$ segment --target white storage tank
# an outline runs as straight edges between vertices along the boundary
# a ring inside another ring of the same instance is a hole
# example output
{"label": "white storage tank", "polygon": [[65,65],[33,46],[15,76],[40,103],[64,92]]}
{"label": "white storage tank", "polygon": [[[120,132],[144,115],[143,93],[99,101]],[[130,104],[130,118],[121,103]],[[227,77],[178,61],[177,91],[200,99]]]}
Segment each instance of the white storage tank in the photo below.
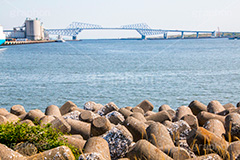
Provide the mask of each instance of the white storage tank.
{"label": "white storage tank", "polygon": [[36,19],[32,20],[33,19],[26,19],[25,23],[26,31],[26,38],[30,40],[40,40],[44,38],[43,36],[42,38],[43,33],[42,33],[43,31],[40,20]]}

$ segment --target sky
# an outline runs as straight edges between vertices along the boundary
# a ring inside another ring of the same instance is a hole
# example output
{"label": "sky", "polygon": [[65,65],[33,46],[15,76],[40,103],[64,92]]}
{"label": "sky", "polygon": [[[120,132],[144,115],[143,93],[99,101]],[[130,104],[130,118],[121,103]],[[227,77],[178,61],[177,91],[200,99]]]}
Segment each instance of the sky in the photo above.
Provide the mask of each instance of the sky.
{"label": "sky", "polygon": [[[23,24],[26,17],[33,18],[39,18],[47,29],[54,28],[65,28],[72,22],[81,22],[101,25],[104,27],[119,27],[123,25],[139,23],[147,23],[151,28],[158,29],[198,30],[204,30],[217,31],[219,26],[220,31],[240,31],[240,22],[239,18],[240,12],[240,0],[170,0],[166,1],[160,0],[43,0],[39,1],[27,0],[0,0],[0,24],[6,29],[12,29],[13,27],[20,26]],[[78,35],[81,38],[103,37],[120,36],[139,36],[136,32],[132,31],[84,31]]]}

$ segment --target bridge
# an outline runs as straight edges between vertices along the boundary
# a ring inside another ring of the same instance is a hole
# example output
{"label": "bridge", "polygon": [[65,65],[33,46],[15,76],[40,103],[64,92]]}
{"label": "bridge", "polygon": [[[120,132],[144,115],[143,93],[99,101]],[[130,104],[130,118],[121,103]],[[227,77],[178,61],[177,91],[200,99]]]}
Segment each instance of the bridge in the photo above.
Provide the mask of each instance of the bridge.
{"label": "bridge", "polygon": [[196,33],[196,38],[199,38],[199,34],[211,34],[214,38],[216,35],[216,31],[200,31],[180,30],[169,30],[155,29],[151,29],[146,23],[142,23],[126,25],[120,26],[122,27],[110,28],[103,27],[100,25],[92,24],[77,22],[72,22],[67,28],[63,29],[45,29],[46,32],[50,35],[51,35],[72,36],[74,40],[75,40],[77,36],[81,31],[86,30],[132,30],[136,31],[140,34],[142,39],[146,39],[148,35],[149,36],[158,35],[163,35],[164,39],[167,39],[168,37],[168,33],[179,33],[181,34],[181,38],[184,38],[184,33]]}

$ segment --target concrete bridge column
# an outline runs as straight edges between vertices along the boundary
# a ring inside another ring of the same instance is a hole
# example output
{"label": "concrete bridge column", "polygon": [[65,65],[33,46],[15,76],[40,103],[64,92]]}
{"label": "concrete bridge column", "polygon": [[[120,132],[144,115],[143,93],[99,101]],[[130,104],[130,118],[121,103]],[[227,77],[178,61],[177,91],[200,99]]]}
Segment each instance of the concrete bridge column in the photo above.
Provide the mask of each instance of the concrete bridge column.
{"label": "concrete bridge column", "polygon": [[72,36],[72,40],[77,40],[77,36]]}
{"label": "concrete bridge column", "polygon": [[212,32],[212,37],[216,37],[216,32],[214,32],[216,31]]}
{"label": "concrete bridge column", "polygon": [[199,38],[199,32],[196,32],[196,38]]}
{"label": "concrete bridge column", "polygon": [[222,32],[221,37],[224,37],[224,33],[223,34]]}
{"label": "concrete bridge column", "polygon": [[164,39],[168,39],[168,37],[167,32],[164,32]]}
{"label": "concrete bridge column", "polygon": [[146,39],[146,36],[144,35],[143,34],[141,39],[144,40]]}
{"label": "concrete bridge column", "polygon": [[235,37],[235,33],[233,31],[232,36],[233,37]]}
{"label": "concrete bridge column", "polygon": [[181,38],[184,39],[184,32],[182,30],[181,34]]}

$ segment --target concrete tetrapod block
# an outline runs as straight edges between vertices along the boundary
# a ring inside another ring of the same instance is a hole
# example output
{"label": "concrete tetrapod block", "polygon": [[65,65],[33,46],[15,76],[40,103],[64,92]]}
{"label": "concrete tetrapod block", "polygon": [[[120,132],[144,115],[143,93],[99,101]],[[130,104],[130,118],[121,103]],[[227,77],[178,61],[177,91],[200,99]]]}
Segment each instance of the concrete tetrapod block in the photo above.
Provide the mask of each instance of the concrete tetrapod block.
{"label": "concrete tetrapod block", "polygon": [[63,133],[69,133],[71,131],[71,127],[66,121],[66,120],[61,117],[55,117],[55,119],[49,123],[53,124],[51,126],[56,129]]}
{"label": "concrete tetrapod block", "polygon": [[70,133],[73,134],[79,134],[86,140],[90,137],[90,133],[91,125],[92,124],[88,123],[77,120],[70,119],[66,119],[67,122],[71,127]]}
{"label": "concrete tetrapod block", "polygon": [[139,107],[142,108],[145,113],[148,111],[152,111],[154,107],[152,103],[151,103],[147,100],[145,100],[143,101],[135,107]]}
{"label": "concrete tetrapod block", "polygon": [[191,109],[192,113],[196,116],[201,112],[203,111],[207,111],[207,106],[200,102],[196,100],[195,100],[191,102],[188,107]]}
{"label": "concrete tetrapod block", "polygon": [[191,114],[186,114],[188,115],[185,115],[180,119],[186,121],[191,128],[193,129],[197,129],[198,127],[198,120],[196,116]]}
{"label": "concrete tetrapod block", "polygon": [[90,102],[86,102],[84,105],[84,110],[89,110],[93,112],[96,112],[104,106],[102,104],[98,104],[92,101],[88,101]]}
{"label": "concrete tetrapod block", "polygon": [[183,116],[190,114],[193,114],[190,108],[186,106],[181,106],[177,108],[176,112],[176,116],[174,120],[176,121],[180,120]]}
{"label": "concrete tetrapod block", "polygon": [[97,152],[93,152],[89,153],[85,153],[80,155],[78,159],[79,160],[105,160],[101,154]]}
{"label": "concrete tetrapod block", "polygon": [[86,143],[84,147],[84,153],[91,153],[96,152],[102,155],[102,157],[106,160],[111,160],[109,148],[108,143],[107,141],[100,137],[91,137],[93,138],[89,138]]}
{"label": "concrete tetrapod block", "polygon": [[21,160],[26,160],[26,157],[25,157],[19,153],[14,151],[6,146],[7,145],[0,144],[0,160],[10,160],[14,159]]}
{"label": "concrete tetrapod block", "polygon": [[21,119],[19,117],[11,113],[9,113],[9,114],[5,116],[7,120],[7,122],[12,123],[10,122],[15,123],[17,122]]}
{"label": "concrete tetrapod block", "polygon": [[41,111],[38,109],[33,109],[35,110],[30,110],[27,114],[24,119],[29,119],[34,122],[35,122],[35,121],[39,123],[40,119],[46,115]]}
{"label": "concrete tetrapod block", "polygon": [[35,126],[35,125],[31,120],[27,119],[22,121],[21,120],[20,124],[26,123],[27,124],[30,126]]}
{"label": "concrete tetrapod block", "polygon": [[81,113],[80,111],[75,110],[73,111],[72,111],[62,116],[65,120],[66,119],[71,118],[69,119],[79,120],[79,117]]}
{"label": "concrete tetrapod block", "polygon": [[79,116],[79,120],[90,123],[92,122],[95,116],[93,112],[88,110],[81,112]]}
{"label": "concrete tetrapod block", "polygon": [[155,146],[146,140],[139,140],[128,153],[127,156],[130,160],[134,160],[138,159],[145,160],[172,160],[172,159],[159,149]]}
{"label": "concrete tetrapod block", "polygon": [[112,127],[110,121],[105,117],[98,117],[94,119],[91,124],[91,136],[99,136],[105,133],[111,129]]}
{"label": "concrete tetrapod block", "polygon": [[58,117],[62,116],[62,115],[58,106],[55,105],[51,105],[47,107],[45,111],[45,115],[47,115],[58,116]]}
{"label": "concrete tetrapod block", "polygon": [[216,114],[225,110],[225,109],[219,101],[215,100],[212,101],[208,104],[207,109],[208,112]]}
{"label": "concrete tetrapod block", "polygon": [[196,130],[192,130],[189,134],[187,138],[187,142],[190,147],[194,149],[193,150],[196,154],[201,155],[212,153],[217,153],[222,157],[226,157],[227,155],[228,142],[223,138],[218,136],[211,132],[207,130],[202,127],[200,127]]}
{"label": "concrete tetrapod block", "polygon": [[156,113],[152,111],[148,111],[144,114],[144,118],[145,117],[155,114]]}
{"label": "concrete tetrapod block", "polygon": [[137,142],[138,140],[146,138],[147,134],[146,131],[146,127],[147,129],[148,125],[141,121],[140,121],[133,117],[129,116],[124,122],[124,126],[129,130],[133,137],[134,142]]}
{"label": "concrete tetrapod block", "polygon": [[115,103],[111,102],[107,104],[99,110],[98,111],[97,113],[101,116],[105,115],[113,111],[118,111],[119,109]]}
{"label": "concrete tetrapod block", "polygon": [[234,142],[233,142],[229,145],[228,150],[228,151],[230,155],[230,160],[235,160],[236,158],[236,160],[240,159],[240,141],[236,141]]}
{"label": "concrete tetrapod block", "polygon": [[17,116],[21,115],[26,113],[26,112],[23,106],[21,105],[15,105],[11,107],[10,112],[11,113],[16,115]]}
{"label": "concrete tetrapod block", "polygon": [[123,123],[125,119],[123,115],[117,111],[113,111],[109,113],[105,116],[108,120],[109,119],[110,122],[116,125],[118,124],[122,124]]}
{"label": "concrete tetrapod block", "polygon": [[64,105],[60,107],[60,108],[61,115],[64,115],[72,111],[73,111],[74,108],[78,108],[76,107],[78,106],[71,101],[67,101]]}
{"label": "concrete tetrapod block", "polygon": [[47,116],[47,115],[43,117],[40,119],[40,126],[44,127],[44,126],[48,124],[55,119],[55,117],[50,115],[51,116]]}
{"label": "concrete tetrapod block", "polygon": [[172,109],[169,105],[165,104],[164,104],[160,106],[158,110],[160,113],[160,111]]}
{"label": "concrete tetrapod block", "polygon": [[226,136],[227,136],[229,141],[231,142],[233,140],[239,140],[240,138],[240,114],[236,113],[231,113],[227,115],[225,119],[225,124]]}
{"label": "concrete tetrapod block", "polygon": [[120,125],[118,125],[114,127],[109,131],[105,134],[104,133],[103,137],[108,143],[110,151],[110,154],[112,159],[116,159],[122,157],[126,156],[125,155],[128,151],[132,142],[133,142],[133,137],[131,133],[127,130],[127,128],[119,124]]}
{"label": "concrete tetrapod block", "polygon": [[153,120],[153,121],[162,123],[163,122],[166,120],[172,121],[171,117],[170,116],[167,111],[163,110],[165,111],[161,111],[147,117],[145,117],[147,121],[148,120]]}
{"label": "concrete tetrapod block", "polygon": [[144,115],[144,110],[141,108],[137,106],[131,109],[132,112],[138,112]]}
{"label": "concrete tetrapod block", "polygon": [[79,153],[82,153],[82,149],[83,149],[86,142],[86,141],[82,139],[76,138],[74,136],[70,135],[65,135],[60,139],[62,139],[68,143],[69,144],[77,148],[79,148],[77,149],[81,152]]}
{"label": "concrete tetrapod block", "polygon": [[236,108],[232,103],[228,103],[222,106],[227,110],[232,109],[236,109]]}
{"label": "concrete tetrapod block", "polygon": [[124,116],[125,119],[133,113],[134,112],[132,112],[129,110],[125,108],[121,108],[117,111],[120,113]]}
{"label": "concrete tetrapod block", "polygon": [[211,119],[207,121],[203,126],[203,128],[204,128],[218,136],[221,137],[225,134],[225,130],[224,126],[222,122],[216,119]]}
{"label": "concrete tetrapod block", "polygon": [[176,111],[172,109],[167,109],[169,110],[166,110],[169,115],[170,116],[172,120],[176,117]]}
{"label": "concrete tetrapod block", "polygon": [[9,114],[9,112],[4,108],[0,108],[0,115],[5,116]]}
{"label": "concrete tetrapod block", "polygon": [[130,116],[135,118],[139,120],[139,121],[146,122],[146,120],[143,114],[142,114],[138,112],[134,112],[136,113],[132,113]]}
{"label": "concrete tetrapod block", "polygon": [[75,158],[72,152],[69,147],[63,146],[62,146],[49,150],[45,151],[29,157],[27,157],[27,160],[41,160],[45,159],[54,160],[75,160]]}
{"label": "concrete tetrapod block", "polygon": [[216,119],[220,120],[224,125],[225,123],[225,116],[222,116],[211,113],[204,111],[200,112],[197,116],[198,120],[200,126],[203,126],[208,120],[212,119]]}
{"label": "concrete tetrapod block", "polygon": [[[217,154],[213,153],[211,154],[207,154],[202,156],[198,156],[194,158],[194,160],[222,160],[222,158]],[[193,160],[192,158],[190,159],[186,159],[189,160]]]}

